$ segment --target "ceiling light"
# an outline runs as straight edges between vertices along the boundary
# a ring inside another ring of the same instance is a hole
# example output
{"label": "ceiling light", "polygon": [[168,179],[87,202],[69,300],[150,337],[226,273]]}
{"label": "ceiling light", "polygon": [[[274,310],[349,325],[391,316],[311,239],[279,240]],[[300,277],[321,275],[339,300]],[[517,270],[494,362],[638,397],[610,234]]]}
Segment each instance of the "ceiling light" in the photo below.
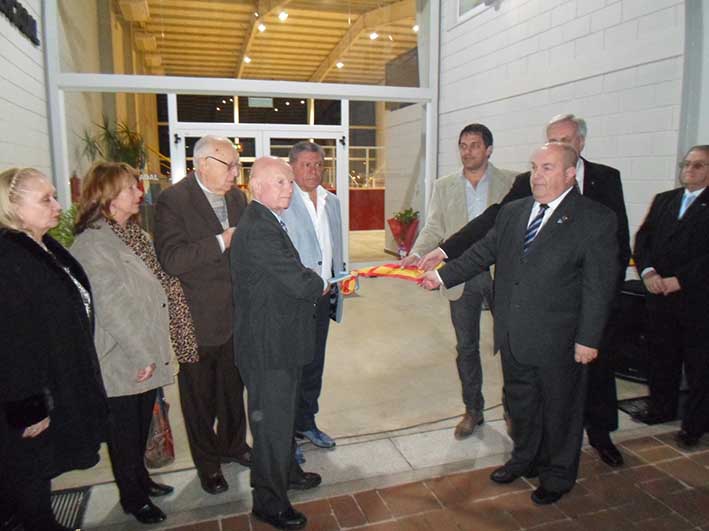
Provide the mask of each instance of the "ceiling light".
{"label": "ceiling light", "polygon": [[221,109],[218,105],[216,108],[217,111],[220,111]]}
{"label": "ceiling light", "polygon": [[281,11],[278,16],[278,17],[281,22],[285,22],[286,21],[288,17],[288,13],[285,11]]}
{"label": "ceiling light", "polygon": [[286,106],[290,106],[290,102],[286,101],[285,104]]}
{"label": "ceiling light", "polygon": [[244,56],[244,57],[243,61],[248,64],[251,63],[252,59],[248,56]]}
{"label": "ceiling light", "polygon": [[260,32],[264,32],[266,30],[266,26],[262,23],[261,22],[258,26],[259,33]]}
{"label": "ceiling light", "polygon": [[379,35],[374,30],[369,36],[370,40],[375,40],[377,39]]}
{"label": "ceiling light", "polygon": [[338,69],[342,69],[344,67],[344,63],[340,62],[338,62],[337,61],[336,66]]}
{"label": "ceiling light", "polygon": [[419,30],[419,26],[420,25],[416,24],[412,27],[412,29],[416,34]]}
{"label": "ceiling light", "polygon": [[301,104],[305,104],[305,100],[300,100],[300,102]]}
{"label": "ceiling light", "polygon": [[279,109],[278,108],[274,108],[275,113],[276,112],[279,112]]}
{"label": "ceiling light", "polygon": [[226,104],[226,100],[224,99],[222,99],[222,104]]}
{"label": "ceiling light", "polygon": [[254,16],[258,18],[260,16],[258,11],[256,11],[255,13],[254,11]]}
{"label": "ceiling light", "polygon": [[391,41],[392,41],[394,40],[392,36],[393,35],[388,35],[388,39]]}
{"label": "ceiling light", "polygon": [[229,98],[229,101],[233,103],[234,99],[233,101],[233,98]]}

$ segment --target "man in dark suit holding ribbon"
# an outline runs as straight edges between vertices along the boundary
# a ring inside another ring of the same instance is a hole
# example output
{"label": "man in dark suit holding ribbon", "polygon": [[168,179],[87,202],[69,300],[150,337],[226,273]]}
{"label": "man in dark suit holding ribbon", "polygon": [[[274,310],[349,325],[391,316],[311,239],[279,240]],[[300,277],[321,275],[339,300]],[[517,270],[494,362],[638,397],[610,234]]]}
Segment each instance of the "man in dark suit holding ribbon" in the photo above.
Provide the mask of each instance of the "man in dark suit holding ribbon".
{"label": "man in dark suit holding ribbon", "polygon": [[495,310],[494,334],[496,349],[501,350],[504,383],[510,415],[514,426],[514,446],[510,460],[492,473],[491,479],[498,483],[509,483],[522,476],[538,471],[541,485],[532,493],[532,501],[541,505],[555,502],[572,489],[576,479],[583,433],[583,415],[588,363],[596,358],[616,287],[618,267],[616,229],[616,217],[611,210],[580,195],[575,189],[577,152],[570,144],[547,143],[535,152],[532,159],[531,187],[533,196],[512,202],[502,207],[492,229],[460,257],[439,270],[427,272],[421,284],[429,290],[444,284],[447,289],[495,264],[494,297]]}
{"label": "man in dark suit holding ribbon", "polygon": [[295,453],[294,424],[303,367],[312,361],[316,329],[316,304],[323,294],[329,291],[329,285],[318,274],[304,266],[288,234],[288,228],[282,217],[283,211],[288,208],[293,192],[293,171],[287,163],[277,158],[262,157],[253,164],[249,184],[253,197],[243,216],[234,237],[230,255],[234,301],[239,301],[234,310],[235,363],[240,369],[247,389],[250,424],[254,442],[251,475],[253,516],[280,529],[302,529],[307,523],[306,517],[291,506],[287,493],[289,489],[305,490],[318,486],[322,480],[319,474],[304,472],[296,462]]}

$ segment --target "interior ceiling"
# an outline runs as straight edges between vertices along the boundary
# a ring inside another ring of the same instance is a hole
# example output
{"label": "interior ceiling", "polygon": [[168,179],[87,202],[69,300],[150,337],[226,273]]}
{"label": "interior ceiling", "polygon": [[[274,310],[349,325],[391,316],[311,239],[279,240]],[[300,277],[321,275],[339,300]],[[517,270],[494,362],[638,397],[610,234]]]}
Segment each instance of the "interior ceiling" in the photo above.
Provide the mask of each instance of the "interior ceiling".
{"label": "interior ceiling", "polygon": [[[417,46],[417,35],[413,28],[415,21],[415,0],[246,0],[242,1],[214,0],[117,0],[119,11],[134,25],[135,33],[148,43],[144,50],[147,72],[167,75],[348,83],[384,84],[386,63]],[[282,10],[289,14],[285,22],[278,19]],[[373,31],[379,35],[374,41],[369,37]],[[259,31],[259,24],[265,25],[265,31]],[[131,21],[130,8],[136,13]],[[337,69],[338,61],[345,65]]]}

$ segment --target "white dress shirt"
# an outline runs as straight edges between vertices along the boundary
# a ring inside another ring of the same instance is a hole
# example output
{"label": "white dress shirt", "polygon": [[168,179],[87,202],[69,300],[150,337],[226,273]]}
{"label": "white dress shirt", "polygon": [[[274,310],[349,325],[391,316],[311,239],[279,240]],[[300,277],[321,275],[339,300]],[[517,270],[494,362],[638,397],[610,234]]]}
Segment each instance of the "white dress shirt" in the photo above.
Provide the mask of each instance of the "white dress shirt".
{"label": "white dress shirt", "polygon": [[298,188],[293,190],[300,194],[308,212],[320,246],[322,258],[321,263],[321,270],[316,272],[327,282],[332,276],[332,247],[328,217],[325,208],[327,197],[327,192],[321,185],[316,188],[316,193],[317,209],[311,198],[309,193]]}

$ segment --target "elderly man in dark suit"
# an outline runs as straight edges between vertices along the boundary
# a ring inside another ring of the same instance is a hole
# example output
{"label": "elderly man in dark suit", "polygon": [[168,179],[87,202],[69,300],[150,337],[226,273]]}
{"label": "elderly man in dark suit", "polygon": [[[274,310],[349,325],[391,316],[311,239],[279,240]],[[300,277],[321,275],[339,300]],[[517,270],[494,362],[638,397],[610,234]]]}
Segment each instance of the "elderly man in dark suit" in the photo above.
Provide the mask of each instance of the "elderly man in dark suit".
{"label": "elderly man in dark suit", "polygon": [[709,428],[709,192],[709,145],[699,145],[690,149],[680,164],[680,179],[682,187],[659,194],[655,197],[645,220],[636,235],[635,258],[637,269],[647,290],[646,301],[648,321],[650,407],[635,418],[653,424],[675,419],[683,362],[689,388],[689,395],[683,416],[681,431],[676,435],[679,446],[692,449]]}
{"label": "elderly man in dark suit", "polygon": [[254,199],[247,208],[234,238],[231,254],[234,299],[239,301],[234,311],[235,361],[241,369],[248,392],[248,406],[254,443],[254,458],[251,473],[253,516],[280,529],[300,529],[307,524],[306,516],[292,508],[287,493],[288,489],[309,489],[318,486],[322,480],[318,474],[304,472],[296,462],[295,453],[294,424],[303,367],[313,360],[313,346],[316,335],[316,309],[318,301],[330,288],[320,275],[304,266],[288,234],[288,228],[283,219],[283,211],[289,206],[293,192],[293,172],[289,165],[280,159],[264,157],[256,160],[252,168],[250,186]]}
{"label": "elderly man in dark suit", "polygon": [[190,450],[203,489],[212,495],[227,491],[228,485],[221,472],[221,463],[233,461],[249,467],[251,459],[250,449],[245,440],[247,426],[243,398],[243,383],[238,369],[234,367],[232,355],[232,294],[228,252],[233,234],[247,203],[244,193],[234,187],[234,179],[240,168],[239,156],[233,144],[226,138],[205,136],[196,143],[193,150],[195,171],[159,196],[156,209],[155,245],[158,258],[165,271],[179,278],[184,290],[196,329],[199,359],[197,363],[182,363],[178,377],[181,403]]}
{"label": "elderly man in dark suit", "polygon": [[[610,433],[618,428],[617,397],[615,377],[610,357],[606,351],[603,343],[599,358],[588,366],[588,389],[585,410],[585,425],[590,445],[595,448],[602,460],[610,466],[617,467],[623,465],[623,457],[611,440]],[[576,166],[577,182],[580,193],[614,211],[617,219],[616,239],[619,247],[617,286],[615,304],[619,304],[619,297],[630,255],[628,220],[625,205],[620,174],[617,169],[579,157]],[[511,189],[499,205],[493,205],[430,253],[421,262],[420,267],[429,269],[441,262],[444,258],[453,259],[460,255],[473,243],[484,236],[493,225],[499,208],[508,202],[531,195],[530,171],[518,175]],[[571,114],[561,114],[552,118],[546,127],[547,141],[557,141],[571,144],[580,156],[584,148],[587,131],[586,121]],[[604,335],[604,340],[611,338],[618,323],[610,321]]]}
{"label": "elderly man in dark suit", "polygon": [[551,504],[573,488],[577,474],[583,431],[583,411],[587,376],[586,365],[595,359],[615,291],[618,265],[615,215],[607,208],[578,194],[575,187],[577,153],[571,145],[564,143],[547,143],[533,154],[531,182],[533,197],[512,202],[502,207],[493,227],[483,239],[438,271],[427,272],[421,284],[430,290],[443,283],[447,289],[462,282],[495,263],[494,297],[495,311],[494,335],[496,347],[501,350],[503,375],[510,416],[514,425],[514,446],[510,460],[492,473],[491,480],[500,483],[509,483],[522,476],[538,470],[541,485],[532,493],[532,501],[538,504]]}

